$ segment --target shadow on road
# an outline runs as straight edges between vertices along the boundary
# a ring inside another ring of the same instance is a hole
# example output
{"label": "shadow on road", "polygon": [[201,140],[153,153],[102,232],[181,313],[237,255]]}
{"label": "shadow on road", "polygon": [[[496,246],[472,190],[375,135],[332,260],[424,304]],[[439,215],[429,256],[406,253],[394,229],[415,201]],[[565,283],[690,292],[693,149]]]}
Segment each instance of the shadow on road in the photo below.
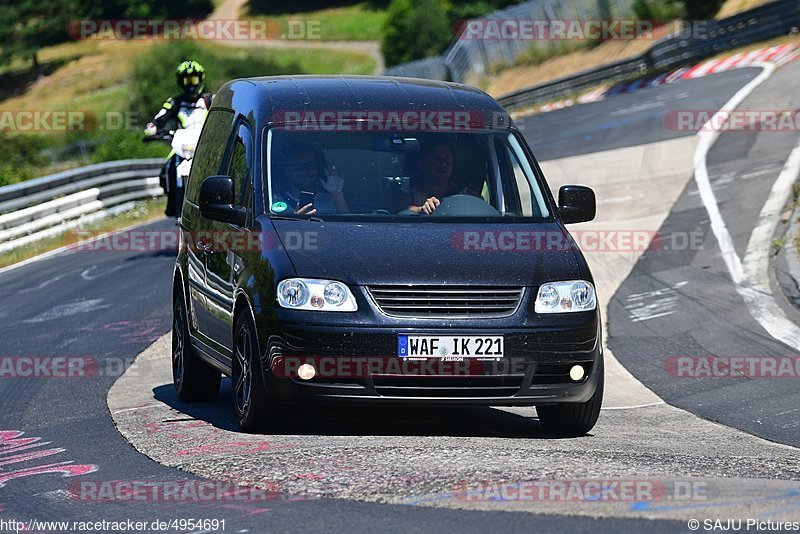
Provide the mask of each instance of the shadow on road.
{"label": "shadow on road", "polygon": [[[269,433],[274,434],[346,436],[450,436],[549,439],[560,437],[546,431],[535,417],[533,408],[522,408],[526,415],[522,415],[491,407],[400,407],[394,406],[374,407],[306,405],[288,405],[286,409],[286,421]],[[186,403],[178,398],[171,383],[153,388],[154,398],[194,419],[205,421],[220,429],[236,432],[240,431],[233,414],[231,386],[229,379],[224,379],[218,400],[212,402]]]}

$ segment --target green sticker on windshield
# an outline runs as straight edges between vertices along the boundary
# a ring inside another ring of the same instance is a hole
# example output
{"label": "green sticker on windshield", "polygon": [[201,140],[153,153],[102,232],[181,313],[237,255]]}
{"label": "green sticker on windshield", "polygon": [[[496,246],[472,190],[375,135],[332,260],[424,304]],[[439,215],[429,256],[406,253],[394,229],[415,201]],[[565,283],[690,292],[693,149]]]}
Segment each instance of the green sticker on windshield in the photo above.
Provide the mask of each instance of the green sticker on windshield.
{"label": "green sticker on windshield", "polygon": [[280,201],[276,202],[274,202],[271,207],[271,210],[276,213],[280,213],[288,209],[288,205],[284,202]]}

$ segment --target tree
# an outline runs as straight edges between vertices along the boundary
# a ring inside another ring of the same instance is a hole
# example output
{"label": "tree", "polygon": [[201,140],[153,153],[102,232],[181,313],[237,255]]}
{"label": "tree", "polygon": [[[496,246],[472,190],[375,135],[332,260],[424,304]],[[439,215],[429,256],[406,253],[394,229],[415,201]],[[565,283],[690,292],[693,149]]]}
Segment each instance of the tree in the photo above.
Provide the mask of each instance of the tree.
{"label": "tree", "polygon": [[26,57],[32,60],[34,68],[39,76],[39,65],[37,53],[40,48],[61,42],[68,39],[67,27],[69,22],[74,19],[79,11],[79,4],[77,0],[21,0],[17,2],[0,7],[0,63],[8,62],[12,57]]}
{"label": "tree", "polygon": [[686,9],[686,17],[689,19],[705,19],[714,18],[723,5],[724,0],[699,0],[689,1],[685,1]]}
{"label": "tree", "polygon": [[444,0],[392,0],[388,10],[382,38],[381,49],[387,66],[437,55],[444,51],[454,37],[449,20],[449,4]]}
{"label": "tree", "polygon": [[517,3],[521,0],[485,0],[459,1],[451,4],[448,0],[392,0],[388,8],[386,21],[383,31],[381,47],[387,66],[433,56],[445,51],[455,37],[463,22],[468,19],[479,18],[497,10]]}
{"label": "tree", "polygon": [[634,12],[637,18],[642,20],[665,21],[683,18],[686,14],[686,6],[684,0],[635,0],[633,6]]}
{"label": "tree", "polygon": [[40,48],[66,41],[73,37],[70,33],[70,23],[75,23],[82,19],[118,19],[129,18],[140,19],[155,18],[203,18],[214,9],[211,0],[185,0],[166,2],[158,0],[19,0],[0,5],[0,64],[5,63],[16,57],[30,58],[38,75],[40,74],[37,53]]}
{"label": "tree", "polygon": [[98,19],[148,19],[175,18],[179,19],[204,18],[213,11],[213,4],[211,0],[172,0],[168,2],[161,0],[91,0],[83,2],[83,12],[87,18]]}

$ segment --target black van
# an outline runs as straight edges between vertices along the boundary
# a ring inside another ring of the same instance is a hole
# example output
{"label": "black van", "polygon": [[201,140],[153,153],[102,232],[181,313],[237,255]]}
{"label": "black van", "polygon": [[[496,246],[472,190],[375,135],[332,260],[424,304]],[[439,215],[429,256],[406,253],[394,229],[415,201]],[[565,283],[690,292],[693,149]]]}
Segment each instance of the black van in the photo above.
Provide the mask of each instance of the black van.
{"label": "black van", "polygon": [[535,406],[542,425],[558,434],[577,435],[589,431],[597,420],[604,392],[601,323],[591,272],[563,224],[594,219],[595,193],[582,186],[562,186],[557,205],[528,146],[501,106],[485,93],[468,86],[424,80],[379,77],[297,76],[233,80],[218,91],[198,143],[180,219],[181,245],[174,272],[173,379],[181,400],[216,399],[222,374],[231,377],[238,421],[245,431],[264,429],[277,422],[293,402],[441,405]]}

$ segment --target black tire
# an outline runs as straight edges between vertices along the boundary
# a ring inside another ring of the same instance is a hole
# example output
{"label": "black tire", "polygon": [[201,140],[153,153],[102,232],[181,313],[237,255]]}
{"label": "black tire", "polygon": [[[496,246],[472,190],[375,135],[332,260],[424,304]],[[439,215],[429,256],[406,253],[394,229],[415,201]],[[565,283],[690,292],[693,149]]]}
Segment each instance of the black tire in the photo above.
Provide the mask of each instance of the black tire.
{"label": "black tire", "polygon": [[277,428],[282,421],[281,407],[269,397],[264,384],[260,359],[260,352],[254,323],[249,310],[245,310],[237,316],[234,327],[232,371],[233,401],[235,415],[240,426],[243,431],[252,433]]}
{"label": "black tire", "polygon": [[182,293],[175,296],[173,311],[172,354],[173,383],[179,398],[184,401],[208,401],[217,399],[221,380],[221,373],[202,361],[197,355],[191,345],[189,337],[189,325],[185,302]]}
{"label": "black tire", "polygon": [[599,379],[595,392],[589,400],[583,403],[569,403],[537,406],[536,409],[539,420],[547,431],[560,436],[576,437],[585,435],[594,427],[598,419],[603,399],[604,385],[604,367],[601,359],[599,365]]}

